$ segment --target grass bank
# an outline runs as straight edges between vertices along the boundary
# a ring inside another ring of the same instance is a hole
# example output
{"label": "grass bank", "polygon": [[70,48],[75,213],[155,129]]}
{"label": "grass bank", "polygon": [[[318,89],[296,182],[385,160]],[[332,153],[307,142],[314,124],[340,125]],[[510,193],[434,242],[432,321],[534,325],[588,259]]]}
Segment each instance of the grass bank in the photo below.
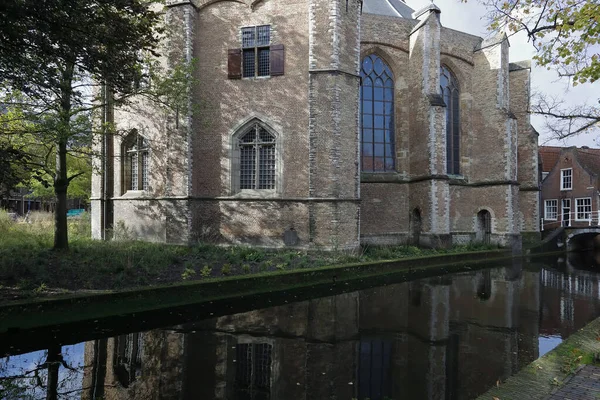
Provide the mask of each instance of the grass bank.
{"label": "grass bank", "polygon": [[594,364],[596,359],[595,355],[600,353],[600,318],[598,318],[568,338],[556,348],[524,368],[520,372],[477,398],[479,400],[499,399],[504,400],[521,400],[525,399],[536,400],[546,399],[548,395],[565,384],[581,365]]}
{"label": "grass bank", "polygon": [[56,252],[51,250],[53,238],[53,223],[51,214],[33,213],[27,221],[12,221],[5,212],[0,212],[0,301],[5,302],[24,298],[43,297],[73,292],[119,290],[176,283],[184,281],[211,280],[232,276],[285,271],[416,257],[463,253],[468,251],[489,250],[493,247],[478,245],[459,246],[449,249],[420,249],[413,246],[391,247],[366,247],[358,254],[289,250],[268,250],[245,247],[223,247],[201,243],[191,246],[182,246],[122,240],[104,242],[90,240],[89,215],[69,221],[70,252]]}

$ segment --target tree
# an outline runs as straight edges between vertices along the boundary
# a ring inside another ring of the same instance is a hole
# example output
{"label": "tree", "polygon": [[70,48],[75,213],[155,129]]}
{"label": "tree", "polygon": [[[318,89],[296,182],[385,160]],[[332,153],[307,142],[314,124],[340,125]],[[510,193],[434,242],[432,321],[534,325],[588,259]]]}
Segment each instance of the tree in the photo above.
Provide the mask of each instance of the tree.
{"label": "tree", "polygon": [[[83,364],[74,360],[69,355],[69,346],[64,348],[59,345],[52,344],[46,351],[41,351],[22,356],[8,357],[0,360],[0,398],[5,399],[34,399],[43,398],[47,400],[55,400],[61,398],[80,398],[84,390],[89,389],[82,387]],[[70,365],[68,361],[70,357],[72,362],[75,366]],[[27,360],[27,356],[34,359]]]}
{"label": "tree", "polygon": [[139,81],[142,61],[147,53],[154,54],[160,40],[160,13],[145,0],[5,0],[0,5],[0,20],[4,21],[0,28],[0,76],[4,81],[9,101],[3,106],[20,108],[28,125],[27,129],[17,130],[0,127],[0,134],[21,136],[30,135],[38,143],[46,147],[45,159],[55,157],[52,184],[56,198],[54,249],[68,249],[67,217],[67,192],[70,182],[81,174],[68,175],[68,153],[90,143],[90,116],[94,109],[104,106],[102,100],[95,95],[101,92],[95,82],[102,84],[109,92],[127,94],[132,92],[132,82]]}
{"label": "tree", "polygon": [[[573,86],[586,83],[590,84],[600,79],[600,3],[596,0],[480,0],[489,9],[490,29],[514,34],[523,31],[536,50],[535,61],[541,66],[555,69],[561,77],[568,78]],[[569,106],[559,99],[539,93],[532,105],[532,112],[549,118],[551,122],[546,125],[557,137],[562,138],[588,131],[600,126],[600,99],[595,105],[579,105]]]}

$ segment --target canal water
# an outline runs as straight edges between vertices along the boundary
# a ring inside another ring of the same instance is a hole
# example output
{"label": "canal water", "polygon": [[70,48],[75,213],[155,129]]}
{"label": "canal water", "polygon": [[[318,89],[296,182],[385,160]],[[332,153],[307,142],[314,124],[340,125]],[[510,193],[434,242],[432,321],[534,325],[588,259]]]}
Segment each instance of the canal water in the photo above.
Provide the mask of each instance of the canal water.
{"label": "canal water", "polygon": [[[554,348],[564,339],[600,315],[599,268],[591,255],[571,255],[528,262],[519,260],[478,270],[399,282],[390,281],[385,285],[347,292],[333,284],[330,295],[295,302],[290,298],[275,306],[200,320],[190,320],[192,314],[176,312],[164,327],[147,330],[148,316],[127,315],[125,327],[115,321],[59,327],[50,332],[23,332],[16,335],[0,336],[0,348],[8,355],[0,360],[0,399],[219,399],[250,400],[339,399],[343,400],[424,399],[440,400],[473,399]],[[157,312],[154,326],[160,326],[161,314]]]}

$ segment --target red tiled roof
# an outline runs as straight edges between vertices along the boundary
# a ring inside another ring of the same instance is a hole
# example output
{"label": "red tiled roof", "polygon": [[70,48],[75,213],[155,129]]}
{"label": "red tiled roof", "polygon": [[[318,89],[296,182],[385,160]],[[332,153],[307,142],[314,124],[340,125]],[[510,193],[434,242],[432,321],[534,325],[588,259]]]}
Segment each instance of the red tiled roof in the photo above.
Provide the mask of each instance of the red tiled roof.
{"label": "red tiled roof", "polygon": [[540,146],[538,150],[539,150],[539,155],[541,167],[542,172],[550,172],[558,160],[560,153],[563,148],[555,146]]}
{"label": "red tiled roof", "polygon": [[591,173],[595,175],[600,175],[600,149],[584,148],[579,148],[575,150],[577,159],[584,169]]}
{"label": "red tiled roof", "polygon": [[576,147],[566,148],[554,146],[539,146],[539,158],[542,172],[550,172],[557,162],[562,151],[567,149],[573,151],[574,154],[581,166],[589,172],[595,175],[600,175],[600,149],[591,148],[587,147],[577,148]]}

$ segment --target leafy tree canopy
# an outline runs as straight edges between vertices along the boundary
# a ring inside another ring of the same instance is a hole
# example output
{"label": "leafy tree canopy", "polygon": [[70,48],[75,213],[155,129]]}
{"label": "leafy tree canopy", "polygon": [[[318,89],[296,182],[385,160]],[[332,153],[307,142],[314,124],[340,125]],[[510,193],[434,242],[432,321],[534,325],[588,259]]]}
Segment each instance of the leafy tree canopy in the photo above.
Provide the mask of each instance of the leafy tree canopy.
{"label": "leafy tree canopy", "polygon": [[[55,217],[55,249],[68,249],[66,202],[71,181],[86,174],[87,169],[76,171],[73,156],[81,155],[82,149],[90,149],[93,133],[92,115],[95,110],[105,108],[105,101],[115,92],[126,95],[134,90],[133,83],[140,80],[143,60],[150,54],[155,55],[161,39],[162,9],[147,0],[2,0],[0,6],[0,107],[20,114],[20,124],[0,125],[0,135],[6,138],[19,138],[37,165],[38,174],[34,178],[44,185],[52,174],[52,184],[57,202]],[[108,132],[107,127],[100,126],[96,133]],[[104,89],[100,90],[98,83],[102,83]]]}
{"label": "leafy tree canopy", "polygon": [[127,90],[139,73],[143,50],[154,52],[158,44],[157,28],[161,18],[160,13],[145,0],[3,0],[0,5],[0,77],[13,87],[27,93],[33,91],[38,92],[41,87],[54,91],[64,85],[65,64],[73,63],[75,68],[92,76],[100,77],[117,90]]}
{"label": "leafy tree canopy", "polygon": [[[596,0],[479,0],[489,10],[490,30],[507,32],[509,35],[524,31],[537,52],[534,58],[538,65],[556,70],[560,76],[569,78],[573,86],[586,83],[590,84],[600,79],[600,2]],[[596,104],[565,104],[562,98],[555,98],[540,93],[532,102],[532,112],[546,117],[546,128],[558,138],[562,138],[597,128],[600,123],[600,102]]]}

